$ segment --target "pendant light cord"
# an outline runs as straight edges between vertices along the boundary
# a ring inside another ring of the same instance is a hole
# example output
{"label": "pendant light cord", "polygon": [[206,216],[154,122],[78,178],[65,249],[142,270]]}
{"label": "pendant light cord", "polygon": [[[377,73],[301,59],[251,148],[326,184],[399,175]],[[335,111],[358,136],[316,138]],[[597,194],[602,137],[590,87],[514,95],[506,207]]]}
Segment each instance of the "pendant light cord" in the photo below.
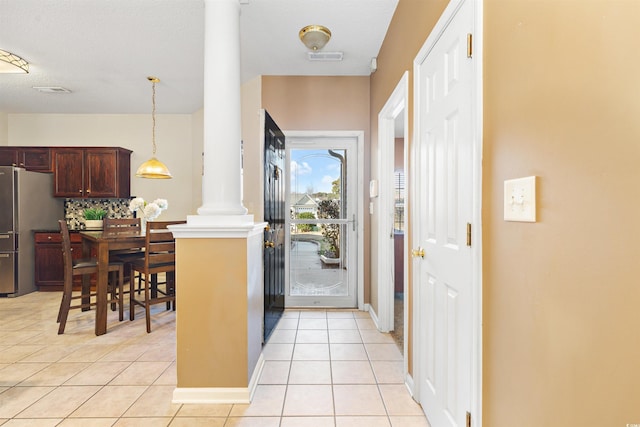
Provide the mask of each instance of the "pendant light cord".
{"label": "pendant light cord", "polygon": [[155,98],[156,94],[155,85],[156,84],[155,80],[152,80],[152,143],[153,147],[152,152],[152,156],[155,157],[156,153],[155,129],[156,123],[155,115],[156,111],[156,107]]}

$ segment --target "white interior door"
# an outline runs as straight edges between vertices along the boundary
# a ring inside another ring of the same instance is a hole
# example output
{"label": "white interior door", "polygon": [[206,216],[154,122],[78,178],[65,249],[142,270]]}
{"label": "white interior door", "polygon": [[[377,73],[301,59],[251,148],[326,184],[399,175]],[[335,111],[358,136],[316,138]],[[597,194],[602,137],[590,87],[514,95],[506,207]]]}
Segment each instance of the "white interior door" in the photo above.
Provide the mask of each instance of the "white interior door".
{"label": "white interior door", "polygon": [[472,59],[468,57],[467,46],[468,34],[472,33],[474,18],[472,2],[463,0],[451,5],[428,40],[416,61],[416,141],[413,154],[413,181],[415,186],[413,224],[413,283],[416,300],[416,335],[417,345],[416,366],[419,398],[432,427],[465,426],[467,415],[471,410],[473,323],[472,305],[473,262],[467,234],[474,217],[473,206],[474,183],[473,169],[474,119],[473,112],[474,68]]}

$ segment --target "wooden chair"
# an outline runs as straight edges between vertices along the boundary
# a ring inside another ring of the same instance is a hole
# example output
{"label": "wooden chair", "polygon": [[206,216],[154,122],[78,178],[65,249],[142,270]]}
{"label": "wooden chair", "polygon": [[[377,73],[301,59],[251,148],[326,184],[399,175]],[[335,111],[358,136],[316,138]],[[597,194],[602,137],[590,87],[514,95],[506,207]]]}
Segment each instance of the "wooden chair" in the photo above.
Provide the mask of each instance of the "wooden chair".
{"label": "wooden chair", "polygon": [[[105,217],[103,221],[103,235],[141,234],[141,222],[140,218],[111,218]],[[110,261],[124,263],[124,270],[125,282],[128,278],[131,286],[134,281],[131,272],[130,262],[136,259],[140,259],[144,257],[143,247],[139,249],[128,249],[110,252]]]}
{"label": "wooden chair", "polygon": [[105,217],[103,221],[103,233],[124,234],[122,233],[131,234],[138,234],[142,231],[140,218],[111,218]]}
{"label": "wooden chair", "polygon": [[[58,334],[64,333],[69,310],[79,308],[84,310],[96,305],[95,297],[96,293],[91,291],[89,281],[83,281],[83,286],[79,295],[74,295],[73,284],[73,276],[80,275],[84,275],[97,273],[98,267],[97,258],[73,259],[71,245],[67,223],[63,220],[58,220],[62,239],[62,245],[64,269],[64,274],[63,293],[57,320],[59,324]],[[119,320],[123,321],[123,305],[124,301],[123,294],[123,264],[120,262],[109,263],[109,275],[112,272],[117,272],[117,279],[116,283],[110,282],[108,291],[109,299],[106,303],[110,304],[118,304],[119,308]],[[72,301],[81,299],[79,304],[75,305],[71,305]]]}
{"label": "wooden chair", "polygon": [[[185,223],[185,221],[148,221],[146,225],[146,236],[144,258],[132,261],[131,264],[133,271],[138,273],[138,285],[143,287],[143,299],[137,299],[134,291],[130,293],[130,320],[135,320],[135,305],[141,305],[145,310],[147,334],[151,332],[151,322],[150,307],[155,304],[167,303],[167,310],[172,306],[175,311],[175,241],[171,231],[167,230],[168,225]],[[164,290],[159,289],[157,278],[158,273],[165,273],[166,281]]]}

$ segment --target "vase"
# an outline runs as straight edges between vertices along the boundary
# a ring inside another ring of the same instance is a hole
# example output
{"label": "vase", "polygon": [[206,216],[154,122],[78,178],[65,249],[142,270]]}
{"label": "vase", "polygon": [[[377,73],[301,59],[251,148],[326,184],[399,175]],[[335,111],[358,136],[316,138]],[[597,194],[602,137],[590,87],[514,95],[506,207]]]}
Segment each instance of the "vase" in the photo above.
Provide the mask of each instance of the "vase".
{"label": "vase", "polygon": [[143,217],[140,217],[140,223],[141,231],[142,233],[146,233],[146,227],[147,219]]}
{"label": "vase", "polygon": [[85,228],[88,230],[101,230],[103,227],[103,220],[85,220]]}

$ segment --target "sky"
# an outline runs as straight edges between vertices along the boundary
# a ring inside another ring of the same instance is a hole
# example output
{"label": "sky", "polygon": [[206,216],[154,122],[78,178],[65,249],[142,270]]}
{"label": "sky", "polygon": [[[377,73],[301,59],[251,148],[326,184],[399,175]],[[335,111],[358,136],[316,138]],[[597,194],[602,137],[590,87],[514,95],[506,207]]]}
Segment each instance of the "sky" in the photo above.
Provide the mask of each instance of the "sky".
{"label": "sky", "polygon": [[[340,177],[340,160],[329,155],[326,149],[324,150],[295,149],[290,151],[291,161],[290,166],[291,188],[291,193],[308,193],[323,192],[330,193],[332,189],[332,182]],[[344,150],[335,150],[340,153],[344,155]]]}

